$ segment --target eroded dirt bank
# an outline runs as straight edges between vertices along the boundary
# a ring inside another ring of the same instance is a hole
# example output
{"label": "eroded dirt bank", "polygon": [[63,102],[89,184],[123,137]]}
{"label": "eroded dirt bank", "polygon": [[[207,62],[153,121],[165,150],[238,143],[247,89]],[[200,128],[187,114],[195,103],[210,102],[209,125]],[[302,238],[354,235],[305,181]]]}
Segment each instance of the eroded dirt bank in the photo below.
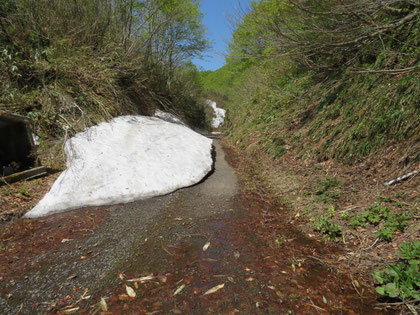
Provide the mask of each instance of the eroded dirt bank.
{"label": "eroded dirt bank", "polygon": [[[242,189],[232,167],[226,162],[223,150],[216,141],[216,171],[202,183],[169,195],[119,206],[81,209],[37,220],[20,220],[7,227],[10,231],[5,250],[1,252],[0,278],[0,309],[2,314],[69,313],[92,313],[108,309],[108,314],[208,314],[212,313],[265,314],[297,314],[324,313],[365,314],[384,313],[374,309],[375,299],[366,288],[358,287],[356,291],[350,278],[337,272],[326,262],[338,257],[339,250],[308,238],[283,221],[284,210]],[[266,240],[276,239],[275,244]],[[103,296],[104,302],[98,304]]]}

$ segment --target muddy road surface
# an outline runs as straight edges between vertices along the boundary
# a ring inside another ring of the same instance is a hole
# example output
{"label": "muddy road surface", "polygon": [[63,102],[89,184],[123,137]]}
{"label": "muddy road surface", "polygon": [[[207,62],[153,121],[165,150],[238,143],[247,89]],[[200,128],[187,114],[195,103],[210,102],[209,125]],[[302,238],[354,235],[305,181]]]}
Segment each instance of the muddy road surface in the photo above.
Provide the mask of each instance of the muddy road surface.
{"label": "muddy road surface", "polygon": [[383,314],[374,309],[375,298],[367,289],[359,286],[356,291],[350,278],[337,272],[331,265],[324,262],[324,257],[334,257],[338,251],[303,235],[282,220],[282,209],[242,189],[235,171],[227,162],[220,144],[215,140],[216,154],[215,171],[201,183],[165,196],[123,205],[85,208],[34,220],[21,219],[6,227],[9,234],[3,233],[4,247],[0,254],[0,314],[101,314],[344,314]]}

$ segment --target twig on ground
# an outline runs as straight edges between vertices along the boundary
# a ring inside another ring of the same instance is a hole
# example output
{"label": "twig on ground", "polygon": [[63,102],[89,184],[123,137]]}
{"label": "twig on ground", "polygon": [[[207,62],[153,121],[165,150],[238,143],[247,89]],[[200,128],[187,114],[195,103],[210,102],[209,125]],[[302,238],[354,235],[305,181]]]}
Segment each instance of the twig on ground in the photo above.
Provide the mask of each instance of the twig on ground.
{"label": "twig on ground", "polygon": [[375,246],[378,241],[379,241],[379,237],[378,239],[377,237],[373,244],[368,247],[363,249],[363,250],[367,250],[372,248],[373,246],[374,248],[374,244]]}
{"label": "twig on ground", "polygon": [[309,299],[311,303],[309,304],[318,310],[323,310],[321,311],[327,312],[327,310],[314,304],[314,303],[310,297],[307,298]]}
{"label": "twig on ground", "polygon": [[355,210],[356,209],[361,207],[359,206],[352,206],[348,207],[338,212],[339,213],[343,213],[347,211]]}
{"label": "twig on ground", "polygon": [[385,183],[384,185],[389,186],[396,184],[413,176],[417,175],[420,171],[417,171],[417,170],[410,173],[404,175],[395,179]]}
{"label": "twig on ground", "polygon": [[175,255],[170,252],[162,245],[162,249],[171,256],[173,256]]}
{"label": "twig on ground", "polygon": [[359,291],[356,286],[352,277],[351,278],[351,282],[355,290],[360,297],[362,297],[361,293]]}

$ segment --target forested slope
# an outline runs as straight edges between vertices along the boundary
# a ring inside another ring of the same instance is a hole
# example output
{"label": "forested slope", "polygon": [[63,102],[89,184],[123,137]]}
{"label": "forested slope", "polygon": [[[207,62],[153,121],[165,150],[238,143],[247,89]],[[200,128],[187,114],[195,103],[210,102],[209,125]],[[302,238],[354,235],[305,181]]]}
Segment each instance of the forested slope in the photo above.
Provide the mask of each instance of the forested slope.
{"label": "forested slope", "polygon": [[353,1],[340,4],[335,1],[306,1],[304,5],[293,1],[254,1],[250,10],[238,24],[232,39],[226,65],[217,71],[201,73],[203,84],[210,90],[215,90],[229,97],[227,104],[229,115],[231,136],[244,147],[262,148],[276,159],[290,149],[295,149],[306,158],[321,160],[332,159],[348,163],[353,163],[386,145],[406,141],[412,144],[406,154],[411,162],[419,162],[420,113],[419,46],[420,39],[419,4],[415,1]]}
{"label": "forested slope", "polygon": [[131,113],[152,114],[157,107],[183,116],[191,125],[204,128],[206,124],[196,68],[189,60],[207,48],[198,0],[77,0],[73,1],[61,0],[5,0],[0,2],[0,110],[27,116],[33,120],[34,130],[43,140],[64,138],[91,125],[118,115]]}

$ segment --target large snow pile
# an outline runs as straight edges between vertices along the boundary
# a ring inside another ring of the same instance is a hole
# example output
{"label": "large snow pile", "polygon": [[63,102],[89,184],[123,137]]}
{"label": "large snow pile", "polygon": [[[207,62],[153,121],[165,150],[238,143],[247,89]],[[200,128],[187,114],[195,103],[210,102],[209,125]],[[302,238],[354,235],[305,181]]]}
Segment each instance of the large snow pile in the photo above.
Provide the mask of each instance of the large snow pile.
{"label": "large snow pile", "polygon": [[216,116],[212,119],[211,126],[214,128],[218,128],[223,125],[226,113],[226,110],[222,109],[223,108],[218,108],[216,102],[209,100],[207,100],[207,104],[213,108],[215,115]]}
{"label": "large snow pile", "polygon": [[205,137],[180,124],[171,123],[155,117],[133,116],[123,116],[90,128],[67,141],[65,148],[67,159],[67,168],[58,178],[48,193],[32,210],[27,213],[25,217],[37,217],[84,206],[102,205],[128,202],[147,198],[172,192],[180,188],[192,185],[198,182],[211,170],[212,164],[211,152],[212,148],[212,141]]}

